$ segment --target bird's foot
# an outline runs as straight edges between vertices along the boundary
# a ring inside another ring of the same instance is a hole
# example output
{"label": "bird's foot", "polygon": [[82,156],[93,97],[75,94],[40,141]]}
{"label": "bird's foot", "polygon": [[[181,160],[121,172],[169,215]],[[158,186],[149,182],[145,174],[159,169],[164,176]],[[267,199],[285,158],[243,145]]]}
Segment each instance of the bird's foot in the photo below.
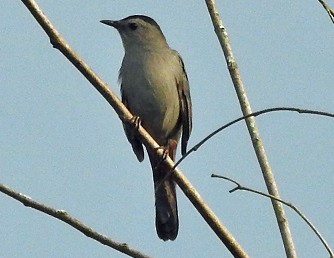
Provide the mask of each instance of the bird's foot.
{"label": "bird's foot", "polygon": [[138,130],[138,129],[141,124],[141,118],[138,116],[133,116],[129,119],[124,119],[124,123],[131,126],[136,130]]}
{"label": "bird's foot", "polygon": [[163,151],[162,156],[161,154],[161,159],[158,163],[156,167],[157,168],[163,161],[167,159],[168,155],[173,161],[175,157],[175,154],[177,145],[177,141],[173,139],[168,139],[167,145],[165,146],[160,146],[154,149],[156,150],[156,151],[160,149],[164,150]]}
{"label": "bird's foot", "polygon": [[155,168],[156,169],[160,166],[163,161],[166,160],[169,154],[169,150],[168,146],[160,146],[156,148],[155,147],[155,151],[158,151],[160,148],[163,152],[161,156],[161,158],[157,164]]}
{"label": "bird's foot", "polygon": [[134,116],[130,118],[124,118],[124,116],[122,120],[125,128],[125,130],[127,133],[128,137],[133,138],[137,135],[138,130],[141,124],[141,120],[139,116]]}

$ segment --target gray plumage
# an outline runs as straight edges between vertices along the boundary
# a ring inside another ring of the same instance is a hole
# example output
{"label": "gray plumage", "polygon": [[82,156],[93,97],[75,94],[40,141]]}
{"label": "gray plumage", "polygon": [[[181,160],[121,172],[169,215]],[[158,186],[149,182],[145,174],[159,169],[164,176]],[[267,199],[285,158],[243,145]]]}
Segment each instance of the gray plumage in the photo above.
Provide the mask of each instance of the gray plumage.
{"label": "gray plumage", "polygon": [[[182,59],[177,52],[169,47],[159,26],[152,18],[141,15],[133,15],[118,21],[103,20],[102,23],[112,26],[118,30],[122,40],[125,52],[119,76],[121,84],[122,101],[133,115],[140,117],[143,126],[157,142],[161,146],[165,148],[171,158],[175,161],[176,148],[182,131],[181,152],[183,156],[185,152],[192,128],[192,116],[191,101],[188,80]],[[175,189],[175,183],[172,178],[167,178],[155,192],[156,218],[156,228],[158,236],[164,240],[174,240],[178,233],[178,222],[177,205]],[[155,189],[162,181],[169,169],[148,149],[150,161],[152,166]],[[139,161],[144,160],[144,153],[142,144],[135,131],[124,124],[125,133]]]}

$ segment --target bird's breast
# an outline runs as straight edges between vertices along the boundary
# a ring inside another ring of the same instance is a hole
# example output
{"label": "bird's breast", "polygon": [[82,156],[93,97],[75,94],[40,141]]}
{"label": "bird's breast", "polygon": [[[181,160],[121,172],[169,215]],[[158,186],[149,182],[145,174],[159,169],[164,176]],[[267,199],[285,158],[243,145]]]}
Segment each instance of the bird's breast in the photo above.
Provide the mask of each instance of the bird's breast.
{"label": "bird's breast", "polygon": [[174,129],[177,124],[180,112],[179,99],[177,88],[177,76],[181,68],[178,61],[172,53],[167,52],[165,53],[147,53],[143,55],[139,55],[125,56],[122,65],[121,71],[122,93],[127,100],[130,111],[141,118],[143,126],[160,144],[164,144],[169,135]]}

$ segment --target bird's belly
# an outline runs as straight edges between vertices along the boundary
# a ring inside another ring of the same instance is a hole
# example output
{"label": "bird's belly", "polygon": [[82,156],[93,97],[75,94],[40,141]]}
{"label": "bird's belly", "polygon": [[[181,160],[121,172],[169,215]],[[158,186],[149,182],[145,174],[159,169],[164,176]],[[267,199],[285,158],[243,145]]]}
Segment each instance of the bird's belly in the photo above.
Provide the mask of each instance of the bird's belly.
{"label": "bird's belly", "polygon": [[126,97],[130,111],[141,118],[142,124],[143,126],[161,146],[162,145],[166,144],[166,139],[170,137],[176,126],[179,118],[180,109],[179,104],[179,98],[176,84],[174,78],[168,78],[168,75],[164,76],[160,72],[160,76],[148,76],[142,77],[138,75],[135,80],[131,79],[131,83],[122,80],[122,92]]}

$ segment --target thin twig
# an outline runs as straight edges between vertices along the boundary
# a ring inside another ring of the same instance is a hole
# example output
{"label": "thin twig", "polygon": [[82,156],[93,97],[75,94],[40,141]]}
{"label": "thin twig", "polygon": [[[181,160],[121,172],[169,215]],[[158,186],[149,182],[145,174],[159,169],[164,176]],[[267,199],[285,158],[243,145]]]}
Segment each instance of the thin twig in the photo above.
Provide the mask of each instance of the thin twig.
{"label": "thin twig", "polygon": [[[231,46],[226,29],[221,20],[217,9],[213,0],[206,0],[207,7],[218,39],[222,48],[230,75],[236,92],[243,115],[246,116],[252,113],[251,107],[246,94],[246,91],[243,84],[237,63],[234,57]],[[262,172],[263,177],[269,193],[279,198],[279,191],[264,148],[254,117],[250,116],[245,120],[247,127],[253,146],[256,155]],[[294,245],[287,218],[284,211],[282,204],[272,199],[271,201],[275,214],[287,257],[292,258],[296,258],[297,256]]]}
{"label": "thin twig", "polygon": [[[119,116],[123,121],[127,121],[133,117],[130,113],[114,93],[109,89],[107,84],[100,79],[93,71],[71,48],[68,44],[61,36],[44,14],[34,0],[21,0],[26,6],[47,34],[50,39],[51,44],[65,55],[70,62],[83,74],[108,102],[114,109]],[[207,223],[228,249],[235,257],[248,257],[245,252],[233,236],[204,201],[196,190],[179,169],[177,167],[173,175],[174,179],[184,193],[192,203]],[[143,127],[139,125],[137,131],[144,145],[151,150],[156,150],[158,156],[162,157],[164,151],[159,146]],[[175,163],[168,157],[164,162],[172,169]]]}
{"label": "thin twig", "polygon": [[251,188],[243,186],[238,182],[234,180],[227,177],[214,174],[212,174],[211,177],[224,179],[236,184],[236,187],[229,191],[231,193],[238,190],[243,190],[255,193],[275,200],[278,201],[291,208],[303,219],[317,236],[325,247],[328,252],[329,253],[331,258],[334,257],[334,254],[330,247],[324,238],[316,228],[311,222],[296,206],[289,202],[283,200],[272,195],[261,192],[262,191],[255,190]]}
{"label": "thin twig", "polygon": [[130,247],[127,243],[123,243],[115,241],[108,237],[94,230],[70,215],[66,211],[62,210],[55,209],[51,207],[37,201],[21,193],[17,192],[6,186],[0,183],[0,191],[22,203],[24,205],[40,211],[60,220],[66,223],[74,228],[78,230],[87,236],[105,245],[113,248],[119,251],[132,257],[137,257],[146,258],[150,257]]}
{"label": "thin twig", "polygon": [[333,24],[334,24],[334,11],[330,8],[331,7],[327,4],[322,0],[318,0],[322,5],[328,14]]}
{"label": "thin twig", "polygon": [[303,114],[309,114],[323,116],[334,118],[334,113],[327,112],[314,110],[297,108],[293,107],[275,107],[273,108],[269,108],[254,112],[245,116],[240,117],[220,127],[211,133],[190,149],[188,150],[186,154],[175,163],[175,167],[179,165],[191,152],[195,152],[196,151],[206,142],[214,136],[220,132],[236,123],[246,119],[250,117],[255,117],[264,114],[281,111],[296,112]]}
{"label": "thin twig", "polygon": [[191,148],[175,163],[174,167],[170,170],[169,171],[164,178],[156,188],[156,190],[161,186],[163,182],[173,174],[174,169],[182,163],[184,159],[188,157],[191,153],[196,151],[205,143],[214,136],[225,129],[241,121],[253,116],[254,117],[264,114],[281,111],[293,112],[297,112],[303,114],[309,114],[322,116],[334,118],[334,113],[332,113],[321,111],[316,110],[304,109],[292,107],[276,107],[272,108],[269,108],[258,111],[245,116],[240,117],[220,127],[201,140],[201,141],[196,144]]}

